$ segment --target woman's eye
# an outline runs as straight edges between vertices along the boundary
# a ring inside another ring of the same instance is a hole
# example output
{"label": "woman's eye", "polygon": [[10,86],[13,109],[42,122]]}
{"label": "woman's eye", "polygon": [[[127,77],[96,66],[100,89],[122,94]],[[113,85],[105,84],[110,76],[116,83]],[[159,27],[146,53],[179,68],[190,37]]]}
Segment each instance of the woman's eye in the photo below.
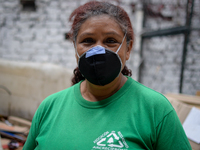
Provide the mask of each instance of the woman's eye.
{"label": "woman's eye", "polygon": [[93,43],[95,41],[91,38],[87,38],[83,40],[82,43]]}
{"label": "woman's eye", "polygon": [[118,43],[115,39],[108,39],[107,38],[106,43],[112,43],[110,44]]}

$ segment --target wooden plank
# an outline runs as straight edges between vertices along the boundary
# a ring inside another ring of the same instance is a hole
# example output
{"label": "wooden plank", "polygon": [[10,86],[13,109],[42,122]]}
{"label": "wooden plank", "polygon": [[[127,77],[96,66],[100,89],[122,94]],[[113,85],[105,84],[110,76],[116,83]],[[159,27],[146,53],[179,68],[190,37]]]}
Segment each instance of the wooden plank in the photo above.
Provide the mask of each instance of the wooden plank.
{"label": "wooden plank", "polygon": [[200,96],[200,91],[197,91],[196,94],[196,96]]}
{"label": "wooden plank", "polygon": [[199,105],[200,105],[200,96],[194,96],[190,95],[180,94],[169,93],[165,95],[167,97],[171,97],[183,102],[188,104]]}
{"label": "wooden plank", "polygon": [[2,122],[0,122],[0,130],[5,131],[6,131],[14,133],[28,133],[26,132],[30,129],[27,127],[22,127],[14,125],[15,126],[10,126]]}
{"label": "wooden plank", "polygon": [[25,126],[29,128],[31,127],[31,121],[29,121],[25,119],[14,116],[9,116],[8,119],[9,122],[13,124],[21,126]]}
{"label": "wooden plank", "polygon": [[25,142],[26,140],[27,139],[22,136],[15,134],[5,131],[1,131],[0,129],[0,133],[2,137],[5,137],[9,139],[15,140],[21,142]]}

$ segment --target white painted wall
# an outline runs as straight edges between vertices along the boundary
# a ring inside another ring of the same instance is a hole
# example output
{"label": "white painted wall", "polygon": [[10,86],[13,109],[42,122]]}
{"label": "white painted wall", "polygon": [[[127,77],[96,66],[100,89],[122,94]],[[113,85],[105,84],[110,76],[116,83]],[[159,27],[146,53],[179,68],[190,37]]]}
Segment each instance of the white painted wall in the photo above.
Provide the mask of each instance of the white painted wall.
{"label": "white painted wall", "polygon": [[[17,116],[31,120],[35,112],[42,100],[51,94],[67,88],[71,86],[72,71],[57,65],[44,63],[19,62],[15,61],[11,61],[0,59],[0,87],[1,85],[0,92],[0,114],[7,115],[13,115]],[[5,89],[5,88],[10,91],[10,95]]]}

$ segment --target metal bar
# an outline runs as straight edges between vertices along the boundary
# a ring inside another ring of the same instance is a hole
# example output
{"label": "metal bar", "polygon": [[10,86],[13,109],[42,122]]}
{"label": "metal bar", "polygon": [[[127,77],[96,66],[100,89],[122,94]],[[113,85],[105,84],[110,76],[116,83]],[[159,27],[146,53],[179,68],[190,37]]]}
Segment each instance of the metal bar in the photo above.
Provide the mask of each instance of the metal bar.
{"label": "metal bar", "polygon": [[[141,78],[142,74],[143,62],[143,41],[144,41],[142,37],[140,43],[140,49],[141,47],[140,52],[140,58],[141,62],[138,69],[138,81],[141,82],[142,82],[142,76]],[[144,28],[146,21],[146,17],[147,15],[145,10],[144,12],[144,8],[145,9],[148,2],[147,1],[149,0],[144,0],[142,1],[143,5],[143,9],[144,14],[142,27]]]}
{"label": "metal bar", "polygon": [[[184,44],[182,56],[181,71],[180,78],[179,93],[182,93],[183,84],[184,76],[185,65],[187,54],[187,47],[189,40],[189,36],[191,31],[189,30],[187,30],[186,34],[185,32]],[[194,1],[195,0],[188,0],[187,3],[187,12],[186,25],[189,29],[191,26],[191,22],[193,13]],[[191,7],[190,5],[191,3]]]}
{"label": "metal bar", "polygon": [[187,31],[191,29],[186,26],[179,26],[181,27],[177,27],[165,29],[153,31],[143,33],[141,36],[143,37],[141,38],[149,38],[157,36],[164,36],[169,35],[182,34],[186,32],[189,32]]}
{"label": "metal bar", "polygon": [[200,28],[198,27],[192,27],[191,30],[200,30]]}
{"label": "metal bar", "polygon": [[159,36],[173,35],[178,34],[183,34],[189,31],[190,29],[190,31],[193,30],[200,30],[200,28],[196,27],[192,27],[192,28],[185,26],[179,26],[181,27],[177,27],[165,29],[153,31],[143,32],[145,33],[141,34],[142,38],[149,38]]}

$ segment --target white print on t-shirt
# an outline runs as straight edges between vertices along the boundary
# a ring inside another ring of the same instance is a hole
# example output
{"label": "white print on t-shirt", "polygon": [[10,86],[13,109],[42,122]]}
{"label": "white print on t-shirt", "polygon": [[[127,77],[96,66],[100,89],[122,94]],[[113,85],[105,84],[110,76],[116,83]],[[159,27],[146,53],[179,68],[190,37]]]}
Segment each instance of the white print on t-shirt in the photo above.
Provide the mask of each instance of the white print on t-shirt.
{"label": "white print on t-shirt", "polygon": [[113,131],[110,133],[107,131],[105,132],[94,141],[93,141],[95,145],[93,148],[93,149],[97,149],[112,150],[128,150],[125,148],[129,148],[129,147],[126,142],[123,136],[119,130],[116,134],[115,131]]}

